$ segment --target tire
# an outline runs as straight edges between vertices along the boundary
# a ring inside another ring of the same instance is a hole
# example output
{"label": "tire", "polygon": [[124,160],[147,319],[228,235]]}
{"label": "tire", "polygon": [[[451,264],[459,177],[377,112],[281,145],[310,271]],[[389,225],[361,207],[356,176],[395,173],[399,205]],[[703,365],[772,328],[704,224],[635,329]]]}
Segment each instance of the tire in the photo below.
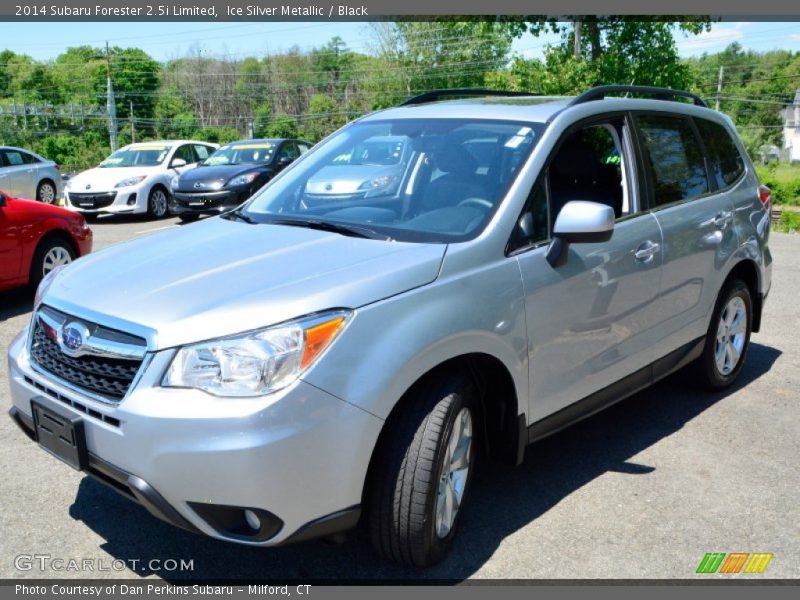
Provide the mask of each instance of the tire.
{"label": "tire", "polygon": [[68,264],[76,258],[76,254],[70,243],[59,237],[52,237],[41,241],[33,256],[29,277],[29,283],[34,289],[48,272],[57,266]]}
{"label": "tire", "polygon": [[169,215],[169,195],[163,187],[157,185],[152,188],[148,197],[147,213],[150,218],[155,219],[162,219]]}
{"label": "tire", "polygon": [[198,214],[188,213],[184,213],[178,215],[179,220],[184,223],[189,223],[194,222],[198,220],[199,216]]}
{"label": "tire", "polygon": [[49,204],[52,204],[56,202],[56,186],[52,181],[45,179],[38,184],[36,192],[36,200],[42,202]]}
{"label": "tire", "polygon": [[[426,567],[440,562],[446,555],[454,539],[474,467],[476,448],[474,437],[478,427],[474,387],[468,378],[460,374],[449,374],[429,380],[410,393],[400,411],[386,426],[391,427],[382,438],[375,459],[375,470],[367,506],[371,541],[377,551],[385,557],[407,566]],[[454,449],[463,459],[450,461]],[[448,500],[455,509],[451,514],[447,512]],[[453,471],[451,467],[460,465],[465,469]]]}
{"label": "tire", "polygon": [[721,390],[731,385],[739,374],[744,364],[749,345],[752,323],[752,303],[750,291],[746,284],[740,280],[732,280],[724,286],[718,298],[706,337],[703,353],[693,365],[699,384],[704,388],[711,391]]}

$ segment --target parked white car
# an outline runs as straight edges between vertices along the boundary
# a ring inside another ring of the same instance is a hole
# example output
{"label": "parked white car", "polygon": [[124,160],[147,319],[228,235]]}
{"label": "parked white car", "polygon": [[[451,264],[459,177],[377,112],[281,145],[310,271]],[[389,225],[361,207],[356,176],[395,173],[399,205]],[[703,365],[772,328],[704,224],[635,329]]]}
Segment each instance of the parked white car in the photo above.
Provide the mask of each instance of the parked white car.
{"label": "parked white car", "polygon": [[113,153],[96,167],[78,174],[66,183],[65,198],[69,207],[89,217],[102,213],[146,213],[155,218],[162,218],[169,213],[169,182],[174,176],[194,167],[217,149],[219,145],[206,142],[186,140],[167,140],[130,144]]}
{"label": "parked white car", "polygon": [[0,149],[0,189],[13,197],[31,199],[52,204],[61,195],[61,176],[56,163],[28,150],[3,145]]}

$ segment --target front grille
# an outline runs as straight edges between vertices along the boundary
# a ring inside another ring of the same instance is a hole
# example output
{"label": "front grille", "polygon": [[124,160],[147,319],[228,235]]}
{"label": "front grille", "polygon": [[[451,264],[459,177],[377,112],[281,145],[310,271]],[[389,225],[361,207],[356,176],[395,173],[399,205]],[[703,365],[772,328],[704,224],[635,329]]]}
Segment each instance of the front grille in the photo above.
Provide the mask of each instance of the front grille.
{"label": "front grille", "polygon": [[70,202],[73,206],[83,208],[90,208],[94,209],[108,207],[114,202],[117,192],[96,193],[80,193],[70,192],[68,195]]}
{"label": "front grille", "polygon": [[[61,379],[86,392],[117,402],[124,397],[137,375],[142,363],[142,358],[120,358],[90,354],[79,356],[70,356],[63,352],[57,341],[57,331],[36,315],[34,325],[30,352],[32,361],[41,369]],[[96,339],[103,339],[102,336],[117,333],[93,326]],[[46,308],[46,313],[63,317],[62,324],[70,319],[66,316]]]}

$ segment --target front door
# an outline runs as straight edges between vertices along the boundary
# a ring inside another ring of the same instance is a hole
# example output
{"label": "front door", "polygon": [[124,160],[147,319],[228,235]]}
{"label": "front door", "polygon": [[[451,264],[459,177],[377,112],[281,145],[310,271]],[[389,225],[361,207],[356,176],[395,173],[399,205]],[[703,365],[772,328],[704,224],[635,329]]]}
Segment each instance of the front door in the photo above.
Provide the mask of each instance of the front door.
{"label": "front door", "polygon": [[533,191],[520,221],[530,231],[544,231],[541,214],[549,214],[550,231],[559,210],[570,200],[589,200],[613,206],[617,218],[613,235],[609,242],[572,244],[566,264],[555,269],[545,260],[546,240],[540,243],[532,240],[530,249],[519,251],[517,255],[525,290],[530,372],[530,422],[538,421],[604,388],[655,361],[651,350],[654,326],[660,319],[655,302],[660,290],[662,238],[656,217],[640,208],[628,121],[622,116],[580,127],[567,134],[554,151],[544,177]]}

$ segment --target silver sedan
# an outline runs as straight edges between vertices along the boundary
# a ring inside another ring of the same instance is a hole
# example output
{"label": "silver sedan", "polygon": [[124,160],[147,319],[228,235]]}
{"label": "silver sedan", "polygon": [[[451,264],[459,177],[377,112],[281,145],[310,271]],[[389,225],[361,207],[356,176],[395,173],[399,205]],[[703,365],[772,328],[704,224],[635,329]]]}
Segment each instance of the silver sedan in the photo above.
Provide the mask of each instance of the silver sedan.
{"label": "silver sedan", "polygon": [[2,146],[0,150],[0,189],[13,197],[32,199],[48,203],[53,203],[60,197],[62,189],[61,177],[56,163],[25,149],[7,146]]}

